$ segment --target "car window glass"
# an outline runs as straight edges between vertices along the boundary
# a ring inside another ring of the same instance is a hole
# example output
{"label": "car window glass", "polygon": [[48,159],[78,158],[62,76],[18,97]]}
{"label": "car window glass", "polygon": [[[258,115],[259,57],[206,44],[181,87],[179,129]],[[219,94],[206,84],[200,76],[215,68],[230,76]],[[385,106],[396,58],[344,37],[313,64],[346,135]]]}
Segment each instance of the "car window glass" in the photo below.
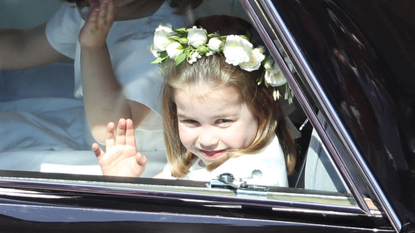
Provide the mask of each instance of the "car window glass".
{"label": "car window glass", "polygon": [[[0,170],[30,171],[48,173],[57,173],[95,175],[100,176],[102,172],[93,153],[85,142],[85,137],[91,137],[85,129],[86,125],[83,101],[74,97],[74,78],[73,61],[68,58],[60,62],[45,66],[27,70],[17,71],[0,70],[0,119],[2,139],[0,157]],[[294,104],[289,104],[286,100],[281,101],[288,125],[294,137],[297,148],[297,164],[293,173],[288,176],[289,187],[303,190],[328,191],[323,196],[329,196],[343,198],[347,195],[347,205],[357,205],[351,197],[341,175],[333,164],[332,158],[323,145],[319,136],[312,127],[299,104],[294,97]],[[204,2],[196,9],[186,11],[183,15],[188,25],[192,24],[197,18],[213,15],[228,15],[242,18],[249,22],[252,22],[239,1],[210,0]],[[23,22],[22,17],[32,17],[26,12],[33,10],[22,8],[30,1],[2,1],[0,7],[0,28],[14,27],[19,28],[28,28],[40,23],[53,15],[53,11],[41,15],[45,18],[37,18]],[[148,157],[147,171],[143,177],[152,177],[162,171],[167,161],[164,150],[142,152]],[[313,192],[294,195],[289,191],[284,194],[277,191],[267,197],[271,199],[290,199],[294,198],[300,202],[310,200]],[[56,11],[62,3],[50,0],[42,4],[37,3],[32,6],[43,10],[45,4],[57,4],[53,7]],[[153,143],[150,136],[142,143]],[[7,14],[8,21],[2,20]],[[156,143],[163,143],[162,139]],[[147,66],[156,66],[151,63]],[[137,36],[146,36],[142,34]]]}

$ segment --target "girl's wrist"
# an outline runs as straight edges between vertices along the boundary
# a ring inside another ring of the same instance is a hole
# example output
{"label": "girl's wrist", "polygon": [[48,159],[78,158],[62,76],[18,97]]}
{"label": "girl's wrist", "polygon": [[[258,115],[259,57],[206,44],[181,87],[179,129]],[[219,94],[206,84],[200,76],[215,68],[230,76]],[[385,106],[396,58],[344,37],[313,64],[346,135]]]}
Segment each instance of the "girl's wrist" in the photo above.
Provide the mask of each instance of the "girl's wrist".
{"label": "girl's wrist", "polygon": [[98,51],[106,48],[107,46],[105,42],[104,44],[100,45],[82,45],[81,43],[81,49],[83,50],[87,50],[92,52],[94,51]]}

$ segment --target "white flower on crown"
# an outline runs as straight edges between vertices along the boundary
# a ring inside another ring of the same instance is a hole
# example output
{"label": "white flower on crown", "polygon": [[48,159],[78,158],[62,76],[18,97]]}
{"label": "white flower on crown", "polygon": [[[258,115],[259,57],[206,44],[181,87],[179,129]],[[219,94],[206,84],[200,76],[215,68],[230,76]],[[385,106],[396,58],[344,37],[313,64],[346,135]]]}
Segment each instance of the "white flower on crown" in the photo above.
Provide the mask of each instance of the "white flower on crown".
{"label": "white flower on crown", "polygon": [[270,85],[274,87],[276,87],[284,85],[287,81],[280,68],[277,63],[276,63],[271,59],[267,59],[264,65],[265,69],[266,69],[265,76],[265,81]]}
{"label": "white flower on crown", "polygon": [[220,49],[223,44],[223,42],[220,38],[216,37],[214,37],[210,39],[207,45],[207,47],[211,50],[209,51],[216,52],[220,52]]}
{"label": "white flower on crown", "polygon": [[[183,28],[173,30],[170,24],[165,25],[161,24],[155,31],[153,42],[149,47],[150,50],[157,59],[151,63],[155,64],[160,63],[172,58],[178,66],[182,61],[186,61],[190,64],[194,63],[204,55],[209,56],[217,53],[223,55],[227,63],[240,68],[249,72],[258,70],[262,64],[265,70],[257,80],[258,85],[265,84],[265,86],[269,85],[274,88],[273,94],[275,100],[281,97],[279,91],[276,87],[285,86],[284,98],[292,103],[294,94],[289,85],[287,85],[287,81],[278,65],[271,56],[265,57],[266,51],[263,45],[253,49],[253,45],[246,36],[233,35],[221,36],[217,33],[209,34],[202,28],[193,27],[189,29]],[[283,55],[288,68],[292,71],[294,69],[292,63],[286,55]]]}
{"label": "white flower on crown", "polygon": [[169,35],[173,32],[172,25],[170,24],[165,24],[167,25],[161,24],[160,24],[158,28],[156,28],[154,35],[153,44],[154,50],[158,52],[162,52],[165,51],[167,46],[172,42],[169,37],[171,36]]}
{"label": "white flower on crown", "polygon": [[274,61],[272,58],[273,57],[268,56],[264,62],[264,64],[263,64],[265,69],[268,70],[272,69],[272,68]]}
{"label": "white flower on crown", "polygon": [[201,46],[206,44],[207,40],[208,39],[206,30],[201,28],[197,28],[195,25],[194,27],[188,30],[188,36],[187,34],[188,44],[190,45],[194,47],[194,48],[198,48]]}
{"label": "white flower on crown", "polygon": [[245,62],[249,62],[251,58],[252,54],[252,49],[253,45],[248,41],[240,36],[234,35],[230,35],[226,37],[226,41],[224,46],[223,49],[223,53],[226,59],[226,62],[235,66]]}
{"label": "white flower on crown", "polygon": [[215,52],[213,51],[208,51],[206,54],[206,56],[210,56],[215,54]]}
{"label": "white flower on crown", "polygon": [[166,51],[169,57],[173,59],[174,59],[183,52],[183,47],[180,43],[176,42],[172,42],[166,47]]}
{"label": "white flower on crown", "polygon": [[193,52],[195,53],[192,53],[189,60],[188,61],[189,64],[192,64],[202,57],[198,52]]}
{"label": "white flower on crown", "polygon": [[265,59],[265,55],[262,52],[260,48],[254,48],[256,49],[252,50],[252,55],[249,61],[239,64],[240,68],[241,68],[249,72],[254,71],[259,69],[261,65],[261,62]]}
{"label": "white flower on crown", "polygon": [[148,48],[150,50],[154,57],[159,57],[160,55],[160,51],[158,51],[158,50],[154,45],[154,43],[151,43]]}

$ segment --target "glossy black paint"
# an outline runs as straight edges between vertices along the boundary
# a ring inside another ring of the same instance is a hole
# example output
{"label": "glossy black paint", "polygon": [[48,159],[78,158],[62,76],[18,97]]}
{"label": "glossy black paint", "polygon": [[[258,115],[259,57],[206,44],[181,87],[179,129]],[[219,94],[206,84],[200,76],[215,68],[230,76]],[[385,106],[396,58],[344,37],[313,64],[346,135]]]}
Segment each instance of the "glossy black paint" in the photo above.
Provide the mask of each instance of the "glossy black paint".
{"label": "glossy black paint", "polygon": [[396,1],[376,0],[358,1],[308,0],[275,0],[273,3],[290,30],[313,70],[348,129],[360,151],[386,194],[404,227],[408,227],[415,221],[415,143],[415,117],[414,113],[415,95],[415,50],[414,41],[415,17],[413,17],[415,6],[412,1],[400,0]]}
{"label": "glossy black paint", "polygon": [[[302,232],[370,232],[374,229],[378,229],[384,232],[393,232],[388,225],[388,220],[383,218],[372,218],[362,215],[336,214],[331,211],[314,213],[279,209],[247,203],[243,204],[228,202],[212,197],[204,200],[198,200],[196,196],[187,195],[183,198],[168,193],[132,192],[127,190],[112,192],[85,189],[75,186],[64,186],[56,187],[31,182],[9,183],[0,180],[0,206],[0,232],[50,232],[54,231],[73,232],[116,232],[125,231],[160,232],[168,230],[168,232]],[[143,184],[203,187],[204,182],[179,182],[138,178],[131,178],[80,176],[56,174],[51,177],[57,180],[100,182],[122,182]],[[38,179],[50,180],[51,174],[0,171],[0,177],[31,177]],[[302,190],[283,188],[287,192],[298,192]]]}
{"label": "glossy black paint", "polygon": [[[0,232],[50,232],[54,231],[65,232],[118,232],[122,231],[157,232],[167,231],[172,232],[288,232],[302,232],[306,231],[327,232],[371,232],[368,222],[361,222],[360,224],[365,224],[364,228],[342,226],[329,221],[322,224],[315,224],[303,222],[293,222],[288,219],[294,219],[290,215],[283,217],[279,216],[278,220],[275,220],[272,212],[268,210],[254,210],[250,209],[239,211],[213,209],[209,211],[202,207],[190,207],[183,203],[179,206],[175,206],[170,203],[148,203],[147,205],[155,207],[159,212],[152,209],[148,211],[136,210],[118,210],[102,208],[106,204],[101,204],[100,208],[61,206],[42,206],[38,201],[36,205],[24,204],[0,205],[3,212],[8,214],[0,215]],[[119,198],[111,197],[112,204],[122,204],[123,200]],[[307,221],[316,220],[313,217]],[[338,222],[345,222],[343,218]],[[321,215],[319,219],[325,219]],[[133,202],[129,204],[134,206]],[[160,208],[163,204],[164,208]]]}

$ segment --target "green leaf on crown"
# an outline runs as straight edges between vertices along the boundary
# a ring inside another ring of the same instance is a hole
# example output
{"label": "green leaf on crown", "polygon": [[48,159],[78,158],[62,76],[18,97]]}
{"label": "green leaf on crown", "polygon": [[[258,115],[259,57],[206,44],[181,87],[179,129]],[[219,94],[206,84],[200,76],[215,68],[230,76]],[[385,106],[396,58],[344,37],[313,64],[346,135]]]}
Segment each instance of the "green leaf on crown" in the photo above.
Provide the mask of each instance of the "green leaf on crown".
{"label": "green leaf on crown", "polygon": [[186,28],[178,28],[180,29],[176,29],[173,31],[178,32],[187,33],[188,29]]}
{"label": "green leaf on crown", "polygon": [[168,56],[167,52],[163,51],[165,52],[161,52],[159,57],[155,59],[152,63],[151,61],[151,64],[158,64],[162,62],[168,58]]}
{"label": "green leaf on crown", "polygon": [[161,63],[164,59],[165,58],[158,57],[157,59],[151,62],[151,64],[156,64]]}
{"label": "green leaf on crown", "polygon": [[176,57],[175,62],[176,66],[180,64],[181,63],[186,59],[187,55],[186,53],[184,53],[180,54],[180,55]]}

